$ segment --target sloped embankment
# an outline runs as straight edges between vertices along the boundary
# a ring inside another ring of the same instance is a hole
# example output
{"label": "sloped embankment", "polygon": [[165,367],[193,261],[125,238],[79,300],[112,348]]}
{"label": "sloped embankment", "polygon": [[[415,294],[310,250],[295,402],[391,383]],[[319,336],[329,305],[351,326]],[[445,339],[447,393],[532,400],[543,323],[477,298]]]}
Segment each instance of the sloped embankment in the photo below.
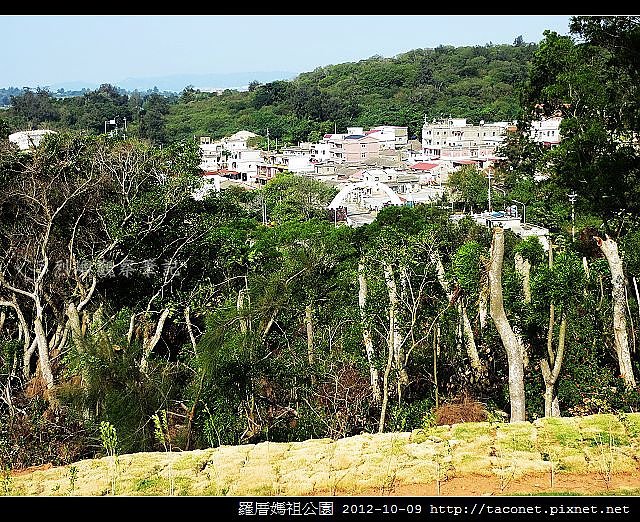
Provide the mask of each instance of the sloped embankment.
{"label": "sloped embankment", "polygon": [[468,423],[403,433],[366,434],[338,440],[320,439],[289,443],[266,442],[254,445],[232,446],[185,452],[161,453],[141,453],[81,461],[71,466],[16,473],[5,482],[5,491],[14,495],[112,495],[159,495],[382,495],[397,494],[418,495],[453,494],[458,495],[569,492],[588,493],[620,491],[621,486],[636,494],[639,490],[638,459],[640,455],[640,414],[626,414],[538,420],[532,423]]}

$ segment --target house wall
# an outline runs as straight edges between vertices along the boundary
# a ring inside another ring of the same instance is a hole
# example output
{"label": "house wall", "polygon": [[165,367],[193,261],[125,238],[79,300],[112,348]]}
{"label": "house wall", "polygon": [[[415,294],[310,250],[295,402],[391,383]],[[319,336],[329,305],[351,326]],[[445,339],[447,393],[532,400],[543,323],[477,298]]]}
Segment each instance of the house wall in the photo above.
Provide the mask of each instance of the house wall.
{"label": "house wall", "polygon": [[374,138],[367,137],[356,140],[343,140],[344,156],[345,161],[354,162],[365,160],[378,155],[381,149],[381,145],[379,141]]}

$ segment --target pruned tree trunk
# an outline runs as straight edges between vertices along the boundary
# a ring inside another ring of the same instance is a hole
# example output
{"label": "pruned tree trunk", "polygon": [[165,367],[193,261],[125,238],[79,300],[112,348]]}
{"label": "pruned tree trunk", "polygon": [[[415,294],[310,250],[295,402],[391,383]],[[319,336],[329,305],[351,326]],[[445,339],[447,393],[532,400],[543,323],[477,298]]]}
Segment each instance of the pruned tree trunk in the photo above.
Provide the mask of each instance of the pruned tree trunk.
{"label": "pruned tree trunk", "polygon": [[382,400],[380,418],[378,432],[383,434],[386,421],[386,413],[388,405],[389,395],[389,378],[393,363],[393,352],[390,348],[388,351],[387,364],[386,364],[383,376],[383,381]]}
{"label": "pruned tree trunk", "polygon": [[143,340],[143,353],[140,365],[140,369],[142,373],[146,374],[148,369],[148,361],[151,353],[159,341],[160,340],[165,322],[169,314],[169,309],[164,309],[162,312],[155,329],[153,336],[149,337],[145,336]]}
{"label": "pruned tree trunk", "polygon": [[83,334],[79,313],[75,304],[72,302],[68,304],[66,314],[67,312],[68,323],[72,334],[72,338],[77,350],[80,352],[84,351]]}
{"label": "pruned tree trunk", "polygon": [[[557,352],[554,354],[551,341],[553,336],[552,330],[548,337],[549,360],[543,358],[540,362],[541,369],[545,386],[544,400],[545,402],[545,417],[556,417],[560,416],[560,408],[555,386],[560,373],[563,361],[566,335],[567,323],[566,313],[563,313],[559,331],[558,348]],[[553,328],[553,324],[550,320],[550,328]]]}
{"label": "pruned tree trunk", "polygon": [[621,377],[623,378],[626,386],[630,388],[635,388],[636,384],[631,361],[626,325],[625,306],[625,284],[622,261],[619,255],[617,243],[607,235],[605,240],[599,237],[594,237],[597,243],[607,260],[611,272],[613,311],[613,329],[615,345],[615,349],[618,359]]}
{"label": "pruned tree trunk", "polygon": [[439,355],[439,345],[438,341],[440,333],[440,329],[439,324],[434,331],[433,338],[433,372],[434,386],[435,408],[437,409],[439,406],[439,400],[438,377],[438,368],[437,363]]}
{"label": "pruned tree trunk", "polygon": [[397,388],[399,401],[401,401],[403,389],[408,385],[409,380],[405,365],[405,359],[402,346],[402,337],[400,331],[398,317],[398,307],[399,301],[397,287],[392,266],[388,263],[384,264],[384,275],[389,297],[389,308],[388,312],[389,318],[389,326],[388,349],[393,355],[396,370],[398,373]]}
{"label": "pruned tree trunk", "polygon": [[528,304],[531,300],[530,277],[530,273],[531,265],[529,260],[523,258],[520,253],[515,253],[515,269],[518,274],[522,277],[522,284],[523,288],[524,300]]}
{"label": "pruned tree trunk", "polygon": [[464,303],[460,299],[459,306],[459,312],[461,316],[463,337],[465,342],[466,351],[476,380],[480,380],[486,376],[487,369],[480,359],[470,321]]}
{"label": "pruned tree trunk", "polygon": [[190,306],[187,306],[184,311],[185,321],[187,329],[193,350],[195,355],[196,349],[197,343],[193,331],[193,326],[190,317]]}
{"label": "pruned tree trunk", "polygon": [[135,328],[135,322],[137,314],[133,313],[131,316],[127,336],[127,344],[130,346],[133,339],[133,336]]}
{"label": "pruned tree trunk", "polygon": [[313,318],[313,309],[311,305],[307,304],[305,308],[305,318],[307,341],[307,350],[308,362],[311,367],[315,364],[314,345]]}
{"label": "pruned tree trunk", "polygon": [[484,331],[486,324],[486,318],[488,314],[489,290],[488,285],[481,282],[478,303],[480,332]]}
{"label": "pruned tree trunk", "polygon": [[378,370],[375,365],[375,354],[371,334],[367,325],[366,314],[367,286],[366,278],[364,268],[364,263],[360,261],[358,267],[358,277],[359,289],[358,298],[364,345],[370,372],[370,379],[373,397],[375,404],[379,405],[382,399],[381,394]]}
{"label": "pruned tree trunk", "polygon": [[[477,348],[473,331],[467,312],[466,307],[462,301],[459,301],[458,308],[462,323],[462,336],[464,340],[464,345],[472,367],[476,380],[480,381],[485,376],[487,372],[486,366],[481,361]],[[452,305],[455,298],[454,294],[445,276],[445,271],[439,255],[435,249],[432,249],[430,254],[431,260],[435,265],[438,282],[445,292]],[[486,316],[486,306],[484,312]],[[480,308],[481,315],[483,310]]]}
{"label": "pruned tree trunk", "polygon": [[307,342],[307,351],[308,363],[311,368],[311,384],[315,385],[317,381],[316,375],[313,372],[313,367],[315,363],[314,344],[313,317],[313,307],[308,303],[305,307],[305,318]]}
{"label": "pruned tree trunk", "polygon": [[54,385],[54,380],[50,362],[48,341],[47,340],[45,331],[42,323],[42,319],[40,316],[36,316],[34,320],[34,328],[37,345],[40,371],[43,379],[46,385],[47,390],[51,390]]}
{"label": "pruned tree trunk", "polygon": [[278,312],[278,308],[274,308],[274,309],[262,333],[262,341],[263,343],[266,339],[275,321]]}
{"label": "pruned tree trunk", "polygon": [[526,419],[525,404],[524,372],[523,349],[508,320],[504,309],[502,285],[502,269],[504,253],[504,230],[496,226],[493,230],[493,238],[491,249],[489,272],[490,314],[506,351],[508,364],[510,405],[511,409],[510,422],[524,421]]}

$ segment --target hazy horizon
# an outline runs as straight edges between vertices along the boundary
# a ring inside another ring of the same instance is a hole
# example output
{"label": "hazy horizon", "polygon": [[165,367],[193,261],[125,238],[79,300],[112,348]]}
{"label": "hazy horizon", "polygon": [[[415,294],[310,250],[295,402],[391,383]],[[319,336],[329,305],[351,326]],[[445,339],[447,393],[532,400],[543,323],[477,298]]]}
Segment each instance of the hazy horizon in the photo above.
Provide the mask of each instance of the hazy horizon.
{"label": "hazy horizon", "polygon": [[[545,28],[567,35],[570,16],[514,15],[463,15],[459,16],[395,15],[348,15],[304,16],[300,15],[192,16],[179,15],[127,16],[104,15],[100,16],[70,15],[33,16],[1,15],[0,20],[0,87],[39,87],[78,84],[95,85],[158,78],[256,73],[297,75],[317,67],[362,60],[375,55],[390,57],[415,49],[451,45],[457,46],[495,44],[511,44],[520,34],[526,42],[540,42]],[[224,85],[193,85],[199,88],[228,87]]]}

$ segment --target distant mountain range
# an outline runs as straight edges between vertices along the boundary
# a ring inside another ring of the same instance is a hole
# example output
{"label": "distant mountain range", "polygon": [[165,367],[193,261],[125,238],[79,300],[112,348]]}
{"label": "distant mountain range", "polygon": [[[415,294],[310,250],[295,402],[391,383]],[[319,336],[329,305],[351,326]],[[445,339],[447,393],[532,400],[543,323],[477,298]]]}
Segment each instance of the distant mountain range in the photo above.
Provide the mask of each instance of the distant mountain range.
{"label": "distant mountain range", "polygon": [[127,78],[117,81],[107,81],[96,83],[77,81],[62,82],[40,87],[46,87],[53,92],[62,89],[66,91],[80,91],[84,89],[97,89],[101,83],[108,83],[129,91],[137,90],[144,91],[157,87],[159,91],[181,92],[184,88],[190,85],[199,90],[228,89],[244,89],[253,81],[265,83],[277,80],[287,80],[292,79],[299,74],[289,71],[260,71],[258,72],[222,73],[200,74],[180,74],[152,77],[141,77]]}

